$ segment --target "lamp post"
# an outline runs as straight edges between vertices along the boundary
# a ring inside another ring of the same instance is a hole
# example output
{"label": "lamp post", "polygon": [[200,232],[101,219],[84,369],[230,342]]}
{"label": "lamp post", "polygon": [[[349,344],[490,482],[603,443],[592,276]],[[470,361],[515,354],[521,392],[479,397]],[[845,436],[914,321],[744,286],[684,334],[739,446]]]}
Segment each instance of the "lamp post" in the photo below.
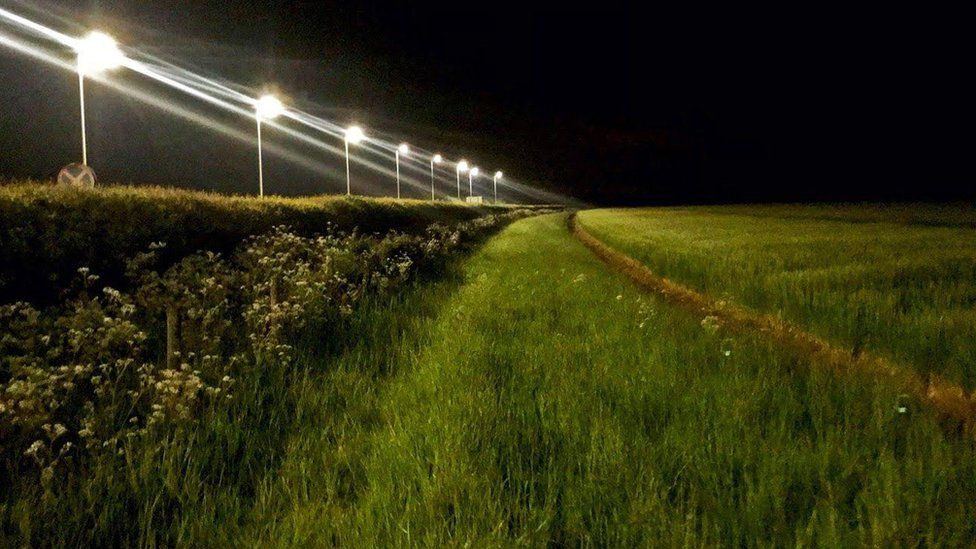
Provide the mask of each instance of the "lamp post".
{"label": "lamp post", "polygon": [[442,156],[439,154],[435,154],[432,158],[430,163],[431,177],[431,200],[434,201],[435,199],[435,177],[434,166],[442,161]]}
{"label": "lamp post", "polygon": [[344,139],[345,147],[347,186],[347,196],[351,196],[350,162],[349,161],[349,143],[358,144],[365,137],[362,129],[358,126],[353,125],[345,130],[345,137]]}
{"label": "lamp post", "polygon": [[258,161],[259,173],[259,196],[263,197],[263,162],[262,139],[262,120],[272,120],[280,115],[284,111],[284,107],[281,102],[274,95],[265,95],[256,101],[255,106],[255,114],[257,129]]}
{"label": "lamp post", "polygon": [[457,163],[456,167],[457,189],[457,197],[459,201],[461,199],[460,180],[460,173],[468,171],[469,166],[465,160],[462,160]]}
{"label": "lamp post", "polygon": [[400,155],[409,155],[409,146],[405,143],[401,143],[395,151],[396,165],[397,194],[397,198],[400,199],[401,197],[400,172]]}
{"label": "lamp post", "polygon": [[474,166],[469,172],[469,196],[473,196],[473,178],[479,174],[479,168]]}
{"label": "lamp post", "polygon": [[118,47],[116,41],[111,37],[101,32],[92,32],[76,43],[75,48],[77,55],[77,66],[79,82],[82,155],[83,164],[88,165],[87,152],[85,109],[85,97],[84,80],[86,75],[94,75],[121,66],[124,60],[124,55]]}
{"label": "lamp post", "polygon": [[493,201],[496,205],[498,201],[497,194],[497,184],[498,180],[502,179],[504,173],[500,171],[496,171],[493,177],[494,197]]}

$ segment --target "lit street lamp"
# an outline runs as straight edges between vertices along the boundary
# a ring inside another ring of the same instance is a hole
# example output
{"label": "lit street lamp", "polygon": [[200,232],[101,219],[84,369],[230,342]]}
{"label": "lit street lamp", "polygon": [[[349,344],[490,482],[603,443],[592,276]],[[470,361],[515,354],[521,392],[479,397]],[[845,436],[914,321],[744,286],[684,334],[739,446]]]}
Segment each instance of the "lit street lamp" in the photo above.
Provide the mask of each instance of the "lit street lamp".
{"label": "lit street lamp", "polygon": [[469,172],[469,196],[473,196],[473,178],[479,174],[479,168],[474,166]]}
{"label": "lit street lamp", "polygon": [[259,165],[259,196],[263,197],[263,163],[262,140],[262,120],[272,120],[284,112],[284,106],[274,95],[264,95],[255,104],[255,116],[257,128],[258,157]]}
{"label": "lit street lamp", "polygon": [[494,202],[496,205],[498,201],[497,194],[497,184],[498,180],[502,179],[504,173],[500,171],[496,171],[493,177],[494,197]]}
{"label": "lit street lamp", "polygon": [[457,197],[459,201],[461,198],[460,177],[460,173],[467,172],[469,168],[468,164],[465,160],[461,160],[456,166],[457,188]]}
{"label": "lit street lamp", "polygon": [[435,199],[435,178],[434,165],[440,163],[442,160],[442,156],[439,154],[435,154],[432,158],[430,163],[431,175],[431,200],[434,201]]}
{"label": "lit street lamp", "polygon": [[349,164],[349,143],[357,144],[363,140],[365,136],[363,130],[358,126],[351,126],[345,130],[345,148],[346,164],[347,186],[347,196],[351,195],[350,169]]}
{"label": "lit street lamp", "polygon": [[85,102],[84,79],[86,75],[95,75],[105,71],[117,68],[123,64],[124,55],[113,38],[101,32],[92,32],[76,43],[75,48],[77,55],[77,65],[79,81],[82,147],[83,159],[83,165],[88,165],[87,154],[86,128],[85,119]]}
{"label": "lit street lamp", "polygon": [[405,143],[401,143],[395,151],[396,165],[397,191],[397,198],[400,199],[401,197],[400,172],[400,155],[409,155],[409,146]]}

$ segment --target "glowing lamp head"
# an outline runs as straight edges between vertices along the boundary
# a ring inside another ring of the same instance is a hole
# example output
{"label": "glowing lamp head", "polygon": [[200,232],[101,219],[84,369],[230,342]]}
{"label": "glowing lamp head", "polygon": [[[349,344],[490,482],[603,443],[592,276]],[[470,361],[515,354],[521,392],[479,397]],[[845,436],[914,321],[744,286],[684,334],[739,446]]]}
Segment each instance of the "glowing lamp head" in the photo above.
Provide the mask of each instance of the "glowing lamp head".
{"label": "glowing lamp head", "polygon": [[471,169],[471,176],[476,177],[478,176],[480,171],[478,167],[475,167]]}
{"label": "glowing lamp head", "polygon": [[282,114],[285,110],[283,105],[279,99],[272,95],[265,95],[258,99],[258,100],[255,104],[255,109],[259,118],[267,120],[271,120]]}
{"label": "glowing lamp head", "polygon": [[90,33],[76,43],[75,47],[78,58],[78,68],[81,73],[87,75],[97,74],[109,70],[117,68],[123,64],[125,58],[114,39],[105,33],[95,31]]}
{"label": "glowing lamp head", "polygon": [[502,179],[503,175],[503,172],[499,171],[496,171],[494,175],[494,178],[497,179]]}
{"label": "glowing lamp head", "polygon": [[432,159],[432,162],[436,164],[441,163],[443,159],[441,155],[439,154],[435,154]]}
{"label": "glowing lamp head", "polygon": [[410,150],[408,145],[405,143],[403,143],[398,146],[397,150],[401,155],[405,155],[409,154]]}
{"label": "glowing lamp head", "polygon": [[469,167],[468,163],[464,160],[461,160],[457,165],[457,170],[460,172],[464,172],[468,171]]}
{"label": "glowing lamp head", "polygon": [[358,126],[351,126],[345,130],[345,140],[347,143],[356,144],[361,142],[365,137],[363,130]]}

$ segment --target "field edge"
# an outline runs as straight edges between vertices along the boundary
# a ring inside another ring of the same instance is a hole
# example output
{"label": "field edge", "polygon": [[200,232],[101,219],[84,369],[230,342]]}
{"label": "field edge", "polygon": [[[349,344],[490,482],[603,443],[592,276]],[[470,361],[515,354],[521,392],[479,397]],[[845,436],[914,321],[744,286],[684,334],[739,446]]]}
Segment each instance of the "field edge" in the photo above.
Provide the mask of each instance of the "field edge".
{"label": "field edge", "polygon": [[642,289],[660,296],[669,303],[700,314],[705,318],[713,317],[734,330],[761,332],[778,344],[795,349],[817,359],[817,363],[841,372],[855,370],[865,371],[895,384],[907,393],[935,409],[949,429],[972,434],[976,429],[976,399],[962,387],[934,373],[923,377],[886,359],[864,352],[855,354],[776,316],[756,312],[715,299],[681,284],[658,275],[643,263],[608,245],[591,234],[579,222],[577,212],[572,212],[567,218],[568,229],[585,246],[611,268],[623,274]]}

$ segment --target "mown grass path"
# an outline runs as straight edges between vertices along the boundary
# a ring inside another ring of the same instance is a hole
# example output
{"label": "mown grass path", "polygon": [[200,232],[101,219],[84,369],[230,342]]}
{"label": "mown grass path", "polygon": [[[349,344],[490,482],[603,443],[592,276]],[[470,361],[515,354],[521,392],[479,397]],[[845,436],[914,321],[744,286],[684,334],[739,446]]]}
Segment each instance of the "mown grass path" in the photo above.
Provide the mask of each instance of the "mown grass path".
{"label": "mown grass path", "polygon": [[460,286],[442,286],[389,312],[407,315],[404,305],[425,307],[404,324],[376,317],[365,347],[347,354],[341,365],[314,380],[296,410],[305,426],[296,433],[281,466],[262,483],[245,525],[227,535],[244,545],[536,545],[793,545],[967,545],[976,540],[970,497],[976,490],[972,442],[945,436],[928,410],[902,406],[897,390],[856,375],[840,377],[809,364],[809,358],[748,334],[734,333],[643,294],[625,278],[613,273],[568,233],[565,214],[520,220],[494,238],[464,264]]}

